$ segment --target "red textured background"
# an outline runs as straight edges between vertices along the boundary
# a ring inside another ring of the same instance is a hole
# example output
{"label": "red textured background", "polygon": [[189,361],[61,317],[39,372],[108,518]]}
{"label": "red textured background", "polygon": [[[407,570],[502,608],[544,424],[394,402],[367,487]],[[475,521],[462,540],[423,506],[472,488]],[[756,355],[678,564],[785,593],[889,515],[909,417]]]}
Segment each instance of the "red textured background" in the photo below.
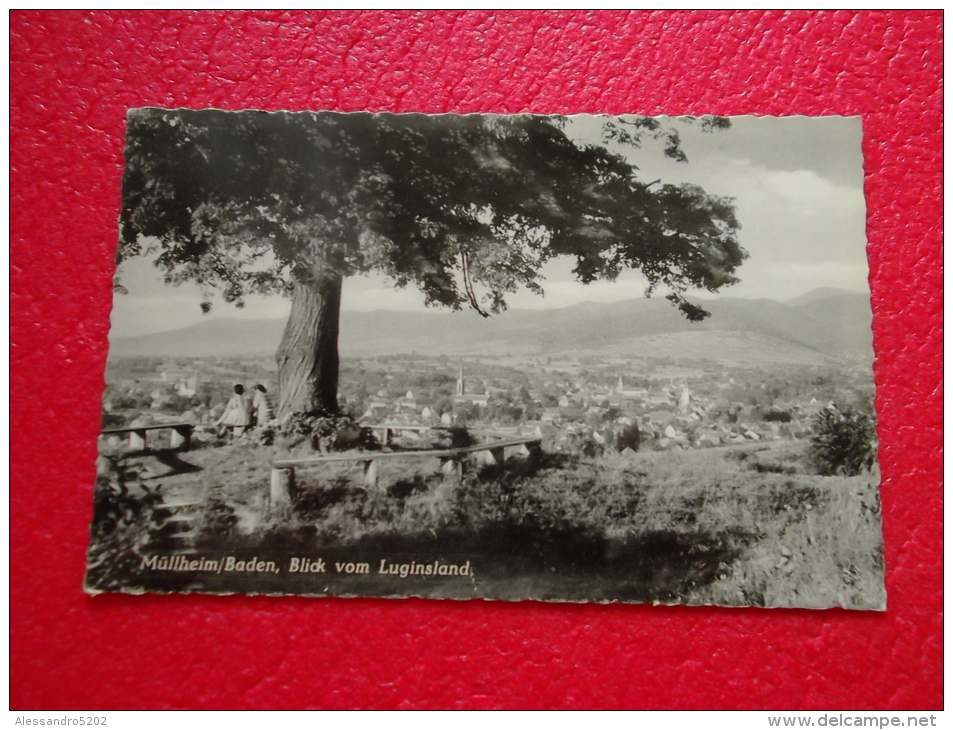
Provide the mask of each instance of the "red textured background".
{"label": "red textured background", "polygon": [[[942,476],[941,331],[942,12],[872,13],[376,13],[119,13],[13,12],[11,16],[11,709],[226,708],[589,708],[936,709],[942,706]],[[140,106],[342,110],[862,115],[876,352],[888,597],[887,613],[585,605],[186,596],[86,596],[81,593],[106,355],[126,108]]]}

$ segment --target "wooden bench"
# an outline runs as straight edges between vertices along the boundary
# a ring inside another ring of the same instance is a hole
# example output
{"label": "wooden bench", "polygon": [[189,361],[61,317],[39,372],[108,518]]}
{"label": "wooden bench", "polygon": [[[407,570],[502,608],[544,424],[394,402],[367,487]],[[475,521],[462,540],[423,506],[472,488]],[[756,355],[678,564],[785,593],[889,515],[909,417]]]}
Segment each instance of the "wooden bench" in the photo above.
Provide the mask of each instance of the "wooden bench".
{"label": "wooden bench", "polygon": [[435,431],[451,432],[462,431],[472,435],[498,439],[507,439],[519,436],[515,429],[509,433],[503,433],[477,429],[471,429],[461,426],[429,425],[412,425],[390,424],[362,424],[361,428],[371,430],[383,446],[390,445],[392,435],[406,431],[420,433]]}
{"label": "wooden bench", "polygon": [[361,425],[361,428],[370,429],[378,439],[382,445],[387,445],[391,442],[391,434],[407,431],[420,433],[431,431],[450,430],[450,427],[442,426],[431,426],[388,424],[373,424],[371,425]]}
{"label": "wooden bench", "polygon": [[129,447],[134,451],[146,451],[147,431],[170,429],[172,432],[170,436],[170,448],[174,450],[186,451],[190,449],[192,432],[194,428],[193,424],[185,423],[172,423],[144,426],[132,426],[120,428],[103,429],[100,434],[105,436],[125,434],[129,434]]}
{"label": "wooden bench", "polygon": [[363,462],[363,485],[369,489],[377,489],[377,462],[384,460],[407,458],[439,458],[445,480],[459,483],[462,479],[466,461],[471,454],[482,454],[484,463],[497,464],[504,462],[507,448],[525,456],[538,455],[542,440],[536,436],[519,438],[469,446],[444,449],[395,452],[367,452],[352,454],[332,454],[300,459],[277,460],[273,462],[271,474],[271,507],[288,504],[295,484],[295,468],[335,462]]}

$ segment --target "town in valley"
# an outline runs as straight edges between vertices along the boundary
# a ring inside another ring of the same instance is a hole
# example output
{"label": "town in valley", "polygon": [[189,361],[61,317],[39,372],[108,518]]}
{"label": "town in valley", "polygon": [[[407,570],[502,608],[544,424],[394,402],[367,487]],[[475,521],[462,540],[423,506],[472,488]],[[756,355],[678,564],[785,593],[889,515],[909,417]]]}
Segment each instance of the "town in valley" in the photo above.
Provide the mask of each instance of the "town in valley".
{"label": "town in valley", "polygon": [[[814,417],[831,404],[861,408],[871,405],[874,392],[869,363],[815,364],[773,362],[751,365],[651,357],[618,358],[594,355],[453,357],[407,353],[341,360],[340,400],[343,410],[365,426],[393,426],[396,437],[411,442],[421,439],[420,427],[462,427],[504,435],[536,435],[553,451],[616,451],[700,449],[735,444],[809,438]],[[213,424],[220,416],[235,384],[276,386],[274,359],[129,357],[110,360],[103,406],[104,428],[186,421],[195,425],[194,440],[215,439]],[[251,446],[256,434],[247,437]]]}

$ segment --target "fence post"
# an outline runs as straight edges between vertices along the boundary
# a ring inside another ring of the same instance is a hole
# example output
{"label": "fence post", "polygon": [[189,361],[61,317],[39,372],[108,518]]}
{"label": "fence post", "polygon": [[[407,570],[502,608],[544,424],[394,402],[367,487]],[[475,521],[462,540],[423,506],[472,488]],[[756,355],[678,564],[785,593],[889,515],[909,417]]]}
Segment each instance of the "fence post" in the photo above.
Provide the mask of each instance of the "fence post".
{"label": "fence post", "polygon": [[279,509],[290,505],[291,499],[291,494],[294,489],[295,474],[293,468],[277,468],[273,467],[271,473],[271,480],[270,501],[272,510]]}
{"label": "fence post", "polygon": [[136,430],[129,433],[129,446],[132,451],[144,451],[146,447],[146,430]]}
{"label": "fence post", "polygon": [[377,485],[377,460],[372,460],[363,461],[363,469],[364,475],[363,480],[364,486],[368,489],[376,489]]}
{"label": "fence post", "polygon": [[192,425],[188,426],[178,426],[173,428],[170,438],[170,447],[173,449],[180,449],[187,452],[190,448],[190,441],[192,430]]}
{"label": "fence post", "polygon": [[440,469],[445,481],[451,483],[458,484],[462,481],[463,471],[463,462],[451,457],[441,459],[441,465]]}
{"label": "fence post", "polygon": [[532,465],[537,466],[541,463],[542,457],[542,447],[541,442],[530,443],[528,448],[529,460]]}

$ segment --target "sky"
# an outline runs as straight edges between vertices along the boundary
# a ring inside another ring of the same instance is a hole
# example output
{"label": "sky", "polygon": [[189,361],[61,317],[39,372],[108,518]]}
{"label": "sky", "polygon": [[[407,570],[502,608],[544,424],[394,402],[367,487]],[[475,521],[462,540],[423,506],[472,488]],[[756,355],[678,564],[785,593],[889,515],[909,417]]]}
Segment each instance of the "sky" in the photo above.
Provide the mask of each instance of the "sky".
{"label": "sky", "polygon": [[[742,281],[714,295],[700,290],[688,295],[706,299],[718,296],[787,300],[823,286],[864,292],[868,290],[860,117],[732,117],[730,129],[706,134],[696,125],[675,123],[688,163],[667,160],[655,143],[646,143],[641,150],[614,148],[637,165],[643,180],[698,184],[710,194],[734,198],[741,229],[738,238],[750,256],[735,273]],[[209,315],[201,314],[199,289],[191,284],[168,288],[149,260],[135,259],[125,262],[119,274],[129,293],[114,295],[111,337],[130,336],[182,328],[212,317],[269,318],[287,317],[291,303],[280,297],[248,297],[243,310],[216,300]],[[585,302],[610,302],[642,297],[646,281],[636,272],[628,272],[614,281],[581,285],[571,277],[572,259],[552,261],[543,268],[545,297],[525,291],[507,297],[511,309],[549,309]],[[383,276],[373,275],[346,279],[342,299],[342,311],[404,310],[424,312],[423,295],[414,288],[395,289]],[[566,132],[582,142],[597,140],[600,122],[598,117],[573,116]]]}

